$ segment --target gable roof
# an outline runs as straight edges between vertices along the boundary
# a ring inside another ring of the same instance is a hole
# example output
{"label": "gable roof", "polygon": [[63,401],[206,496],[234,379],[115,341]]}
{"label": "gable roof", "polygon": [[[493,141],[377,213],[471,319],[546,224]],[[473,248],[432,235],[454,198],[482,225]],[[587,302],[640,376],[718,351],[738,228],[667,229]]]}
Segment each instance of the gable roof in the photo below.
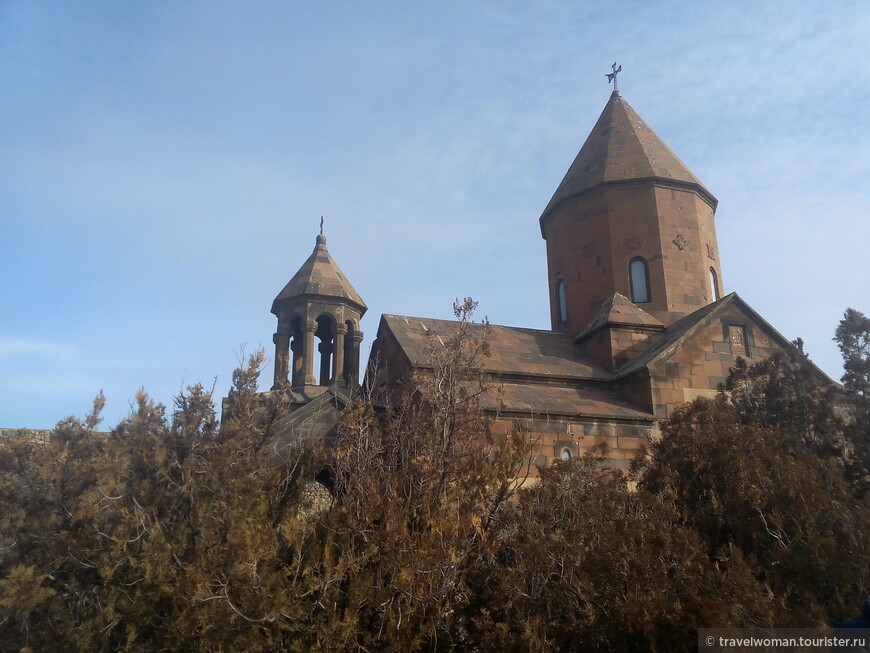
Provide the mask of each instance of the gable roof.
{"label": "gable roof", "polygon": [[574,338],[574,342],[579,342],[608,325],[621,325],[634,327],[647,328],[651,330],[659,330],[664,328],[664,324],[619,293],[615,293],[605,302],[597,316]]}
{"label": "gable roof", "polygon": [[[488,334],[489,354],[482,362],[481,369],[497,376],[497,383],[480,396],[480,407],[505,413],[539,417],[562,416],[638,421],[652,421],[656,419],[653,415],[640,410],[618,394],[610,383],[613,375],[585,356],[581,348],[574,345],[570,336],[548,331],[490,325]],[[418,369],[432,367],[429,358],[430,347],[443,344],[443,338],[456,330],[457,321],[383,314],[378,334],[379,339],[385,330],[391,334],[412,366]],[[483,337],[485,325],[470,324],[472,336]]]}
{"label": "gable roof", "polygon": [[272,428],[273,436],[271,444],[273,463],[278,464],[295,453],[308,442],[323,442],[330,444],[335,440],[339,414],[350,402],[350,396],[346,388],[335,382],[325,391],[288,415],[276,421]]}
{"label": "gable roof", "polygon": [[694,186],[707,202],[715,208],[717,200],[701,182],[655,133],[624,99],[619,92],[613,91],[599,118],[542,214],[541,220],[561,202],[606,183],[645,179],[653,179]]}
{"label": "gable roof", "polygon": [[364,313],[367,308],[365,304],[327,250],[326,245],[326,237],[321,234],[317,236],[315,247],[312,253],[277,296],[273,302],[271,312],[277,315],[279,302],[303,296],[323,296],[343,299],[359,308]]}
{"label": "gable roof", "polygon": [[[482,394],[481,407],[516,413],[649,421],[656,418],[620,396],[614,382],[667,360],[728,310],[735,307],[750,319],[780,347],[790,347],[792,343],[777,331],[734,292],[666,327],[620,295],[614,295],[598,316],[576,339],[581,340],[609,321],[636,326],[646,326],[657,332],[650,334],[650,347],[614,374],[609,373],[589,358],[571,337],[555,332],[491,325],[489,336],[490,354],[480,368],[499,377],[498,390]],[[430,368],[429,352],[433,342],[455,330],[457,321],[383,314],[377,337],[388,330],[413,368]],[[472,335],[483,335],[484,324],[471,324]],[[819,374],[828,378],[820,369]]]}
{"label": "gable roof", "polygon": [[[489,354],[483,362],[482,369],[503,376],[538,377],[544,379],[576,379],[602,381],[613,379],[613,375],[583,353],[573,342],[570,336],[549,331],[490,325],[488,338]],[[378,334],[384,328],[388,329],[402,349],[413,367],[431,367],[428,351],[433,339],[453,333],[457,325],[457,321],[384,314]],[[471,324],[472,335],[483,336],[484,324]]]}
{"label": "gable roof", "polygon": [[646,351],[617,372],[616,378],[623,378],[663,360],[670,358],[680,347],[684,343],[692,339],[694,335],[711,323],[730,306],[736,306],[749,317],[780,346],[787,347],[793,346],[790,341],[781,334],[735,293],[732,293],[686,316],[664,329],[662,338]]}

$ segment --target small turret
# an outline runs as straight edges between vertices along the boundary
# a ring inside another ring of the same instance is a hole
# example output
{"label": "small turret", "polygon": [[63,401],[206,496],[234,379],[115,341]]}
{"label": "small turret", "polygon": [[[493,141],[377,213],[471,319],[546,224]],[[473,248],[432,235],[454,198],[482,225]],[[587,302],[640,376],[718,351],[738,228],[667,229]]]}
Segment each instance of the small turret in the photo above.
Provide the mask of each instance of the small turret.
{"label": "small turret", "polygon": [[[359,373],[360,343],[364,335],[359,328],[360,320],[368,308],[327,251],[325,235],[317,235],[314,251],[273,301],[271,312],[278,317],[278,328],[272,339],[275,345],[275,369],[273,390],[289,385],[294,388],[312,385],[328,385],[338,380],[357,382]],[[317,350],[320,355],[317,377],[315,375],[315,338],[319,340]]]}

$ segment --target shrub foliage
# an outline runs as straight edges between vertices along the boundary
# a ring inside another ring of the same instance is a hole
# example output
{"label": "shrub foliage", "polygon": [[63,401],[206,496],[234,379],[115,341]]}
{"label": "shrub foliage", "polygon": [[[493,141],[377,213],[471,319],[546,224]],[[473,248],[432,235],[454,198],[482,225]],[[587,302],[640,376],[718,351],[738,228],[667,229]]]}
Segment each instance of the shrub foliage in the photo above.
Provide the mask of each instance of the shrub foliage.
{"label": "shrub foliage", "polygon": [[[186,389],[168,411],[140,391],[131,415],[108,433],[98,433],[102,396],[84,419],[65,418],[45,445],[14,436],[0,445],[0,651],[167,651],[516,650],[521,651],[694,650],[696,627],[808,626],[829,624],[850,615],[870,585],[868,485],[867,374],[870,325],[860,312],[848,311],[836,335],[847,361],[846,394],[826,383],[798,350],[753,365],[738,363],[717,399],[689,403],[660,424],[661,434],[636,461],[630,476],[607,468],[604,449],[541,469],[539,482],[519,488],[531,448],[522,431],[496,437],[479,405],[480,393],[497,390],[483,374],[488,344],[469,327],[473,301],[458,303],[454,336],[428,343],[432,366],[387,396],[358,396],[342,414],[334,447],[301,444],[279,462],[270,447],[277,423],[287,412],[277,395],[256,393],[261,352],[236,371],[226,421],[219,425],[211,396],[201,385]],[[328,479],[329,493],[313,479]]]}

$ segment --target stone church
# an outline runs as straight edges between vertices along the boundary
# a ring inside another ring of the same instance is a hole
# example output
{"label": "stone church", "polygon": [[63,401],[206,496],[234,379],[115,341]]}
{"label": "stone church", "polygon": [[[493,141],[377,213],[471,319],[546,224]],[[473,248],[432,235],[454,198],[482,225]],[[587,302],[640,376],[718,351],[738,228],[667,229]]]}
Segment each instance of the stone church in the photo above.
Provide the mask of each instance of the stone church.
{"label": "stone church", "polygon": [[[491,325],[485,369],[500,379],[501,395],[484,395],[481,405],[495,416],[494,432],[509,433],[519,419],[536,443],[535,466],[578,456],[595,445],[606,442],[611,466],[624,469],[654,430],[657,419],[667,417],[675,406],[699,396],[713,396],[738,356],[753,362],[792,345],[735,293],[725,295],[714,221],[717,199],[637,114],[616,89],[538,220],[547,251],[551,330]],[[313,253],[273,301],[272,311],[276,316],[274,390],[284,389],[295,408],[280,430],[279,449],[299,437],[329,438],[339,411],[347,402],[346,381],[358,379],[360,368],[361,319],[367,307],[326,249],[326,237],[319,235]],[[428,368],[426,340],[453,329],[452,321],[390,314],[382,315],[372,347],[366,383],[371,387],[394,384],[413,371]]]}

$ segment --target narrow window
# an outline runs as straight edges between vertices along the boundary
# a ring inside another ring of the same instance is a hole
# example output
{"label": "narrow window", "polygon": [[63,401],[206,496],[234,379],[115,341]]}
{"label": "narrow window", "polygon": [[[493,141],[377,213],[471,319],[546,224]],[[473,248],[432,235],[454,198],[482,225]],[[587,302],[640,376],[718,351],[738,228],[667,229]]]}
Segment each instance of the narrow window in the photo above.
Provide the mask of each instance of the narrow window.
{"label": "narrow window", "polygon": [[717,276],[715,269],[711,267],[709,270],[710,279],[711,295],[714,301],[720,299],[720,295]]}
{"label": "narrow window", "polygon": [[648,303],[650,300],[649,286],[648,267],[646,260],[642,258],[634,258],[630,263],[630,278],[631,298],[633,303]]}
{"label": "narrow window", "polygon": [[571,460],[572,457],[571,452],[568,448],[563,448],[561,452],[561,459],[567,461],[567,460]]}
{"label": "narrow window", "polygon": [[560,279],[557,283],[557,300],[559,312],[559,320],[561,325],[567,324],[567,306],[564,282]]}

